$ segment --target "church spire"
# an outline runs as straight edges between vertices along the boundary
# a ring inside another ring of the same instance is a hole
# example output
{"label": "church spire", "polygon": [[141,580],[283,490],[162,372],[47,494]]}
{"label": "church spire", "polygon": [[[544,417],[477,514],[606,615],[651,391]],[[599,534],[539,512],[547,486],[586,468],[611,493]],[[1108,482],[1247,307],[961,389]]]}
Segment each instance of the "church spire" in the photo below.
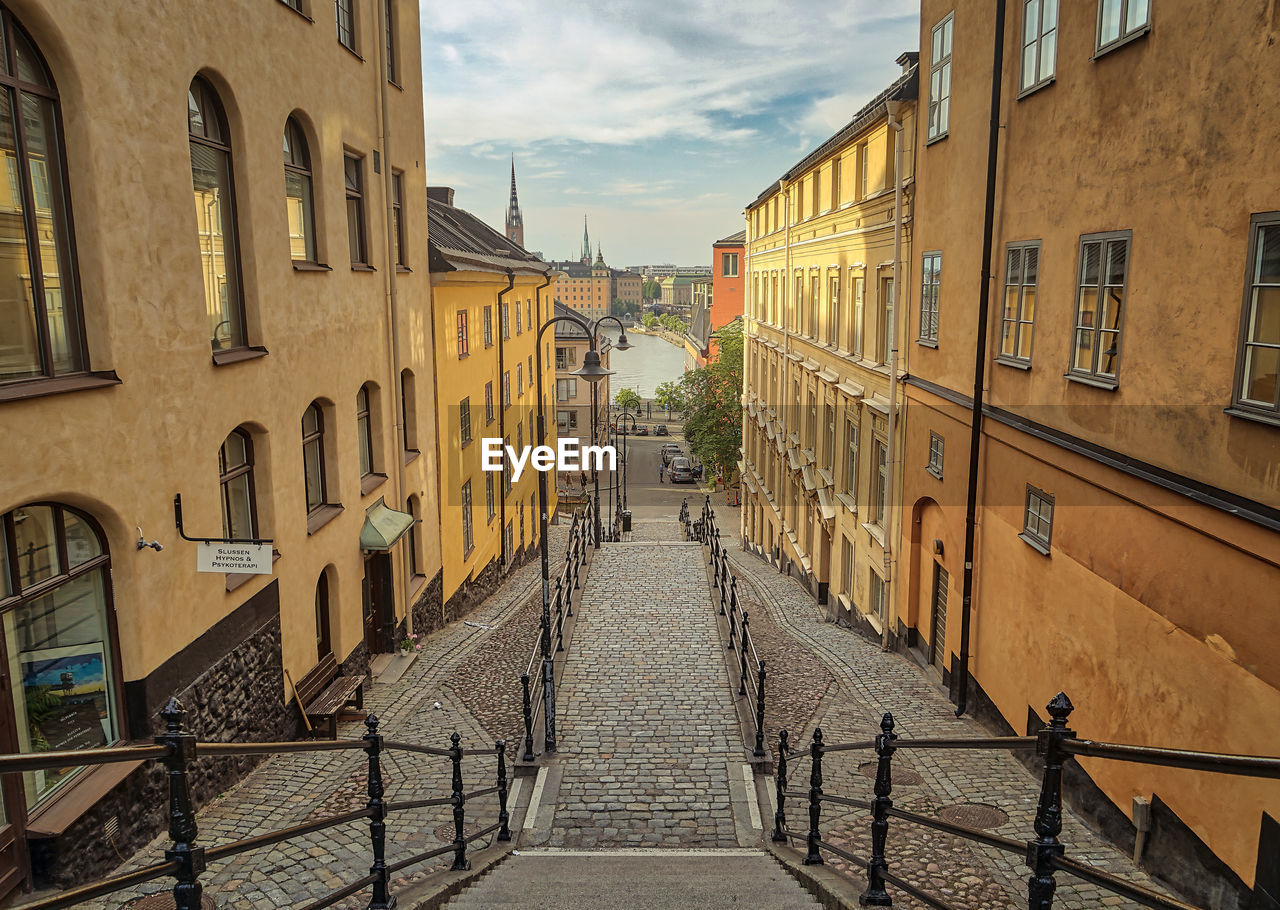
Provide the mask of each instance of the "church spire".
{"label": "church spire", "polygon": [[597,252],[596,263],[599,265],[603,265],[604,263],[601,246],[598,242],[597,244]]}
{"label": "church spire", "polygon": [[584,214],[584,233],[581,260],[584,264],[590,264],[591,260],[591,255],[590,244],[587,226],[587,216]]}
{"label": "church spire", "polygon": [[506,216],[506,237],[522,248],[524,248],[523,221],[518,202],[514,164],[514,155],[512,155],[511,168],[511,181],[509,205]]}

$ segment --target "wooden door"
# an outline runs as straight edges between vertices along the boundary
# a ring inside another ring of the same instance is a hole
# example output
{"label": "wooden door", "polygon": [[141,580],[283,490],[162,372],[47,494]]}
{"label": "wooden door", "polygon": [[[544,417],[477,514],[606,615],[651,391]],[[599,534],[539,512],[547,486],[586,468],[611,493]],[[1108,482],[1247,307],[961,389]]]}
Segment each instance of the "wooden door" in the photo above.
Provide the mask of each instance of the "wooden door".
{"label": "wooden door", "polygon": [[390,558],[389,554],[377,553],[366,557],[362,590],[364,631],[365,641],[370,654],[386,653],[393,649],[387,635],[388,619],[393,613]]}
{"label": "wooden door", "polygon": [[940,671],[945,669],[945,640],[947,599],[949,576],[946,570],[939,564],[934,562],[934,579],[932,599],[932,616],[930,646],[930,663],[938,667]]}
{"label": "wooden door", "polygon": [[[29,859],[25,838],[25,796],[21,774],[0,775],[0,900],[13,892],[29,878]],[[13,714],[11,681],[7,661],[0,673],[0,697],[5,701],[0,706],[0,751],[17,752],[18,745]]]}

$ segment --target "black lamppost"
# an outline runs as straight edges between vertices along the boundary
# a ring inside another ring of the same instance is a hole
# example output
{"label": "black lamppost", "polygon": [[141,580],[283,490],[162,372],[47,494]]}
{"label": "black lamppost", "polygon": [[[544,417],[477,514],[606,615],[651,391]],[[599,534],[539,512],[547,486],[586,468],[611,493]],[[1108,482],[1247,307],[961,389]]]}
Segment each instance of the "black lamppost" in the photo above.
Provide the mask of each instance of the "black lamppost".
{"label": "black lamppost", "polygon": [[[631,346],[626,339],[625,328],[616,317],[606,316],[592,324],[572,312],[546,320],[540,327],[535,342],[538,446],[546,446],[546,428],[543,384],[542,337],[547,328],[557,322],[570,322],[582,329],[587,336],[588,350],[584,355],[582,367],[572,374],[589,382],[592,390],[592,446],[596,444],[596,413],[594,405],[597,384],[612,373],[602,367],[597,349],[598,324],[608,318],[617,322],[622,332],[615,348],[627,351]],[[547,751],[556,751],[554,692],[554,667],[551,649],[551,639],[548,534],[548,501],[546,471],[538,471],[540,557],[542,578],[542,616],[540,650],[542,656],[544,719],[544,746]],[[597,548],[600,544],[599,492],[597,471],[594,506],[595,520],[594,534]]]}
{"label": "black lamppost", "polygon": [[629,419],[631,423],[631,430],[635,429],[637,422],[636,417],[625,412],[618,418],[617,425],[623,440],[622,449],[622,476],[621,509],[625,511],[627,507],[628,474],[627,453],[627,437],[630,432],[623,421]]}

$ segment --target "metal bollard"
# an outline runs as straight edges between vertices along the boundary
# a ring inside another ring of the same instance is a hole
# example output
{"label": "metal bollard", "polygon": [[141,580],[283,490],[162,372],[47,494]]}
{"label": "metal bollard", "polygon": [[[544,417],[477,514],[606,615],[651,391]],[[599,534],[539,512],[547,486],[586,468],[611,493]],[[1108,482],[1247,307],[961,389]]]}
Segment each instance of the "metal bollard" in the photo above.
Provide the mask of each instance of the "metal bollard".
{"label": "metal bollard", "polygon": [[497,782],[499,801],[499,829],[496,839],[500,841],[510,841],[512,836],[509,828],[508,795],[508,790],[505,758],[506,740],[500,740],[495,743],[495,749],[497,756]]}
{"label": "metal bollard", "polygon": [[784,807],[787,784],[787,763],[789,748],[787,730],[783,729],[779,734],[779,742],[778,759],[775,784],[776,804],[774,819],[774,829],[771,835],[771,841],[785,843],[787,839],[785,832],[786,824],[785,820]]}
{"label": "metal bollard", "polygon": [[533,761],[535,757],[533,743],[533,724],[530,685],[530,678],[528,673],[521,673],[523,708],[523,713],[525,730],[524,749],[522,760],[528,762]]}
{"label": "metal bollard", "polygon": [[765,693],[765,684],[766,676],[765,661],[761,660],[758,666],[756,715],[756,737],[752,757],[761,758],[765,756],[764,739]]}
{"label": "metal bollard", "polygon": [[739,695],[745,695],[748,667],[748,661],[747,657],[749,641],[748,634],[748,613],[743,610],[740,627],[740,680]]}
{"label": "metal bollard", "polygon": [[823,734],[820,727],[814,731],[811,747],[811,759],[809,820],[810,824],[807,840],[807,853],[803,860],[804,865],[826,864],[818,851],[820,808],[822,792],[822,778],[821,767]]}
{"label": "metal bollard", "polygon": [[861,895],[859,901],[862,906],[892,906],[892,897],[886,892],[883,874],[888,867],[885,857],[889,812],[892,806],[891,793],[891,760],[895,750],[893,743],[897,736],[894,732],[894,721],[891,713],[884,713],[881,723],[881,734],[876,737],[876,750],[878,757],[877,773],[874,788],[875,798],[872,804],[872,853],[867,867],[868,889]]}
{"label": "metal bollard", "polygon": [[1044,757],[1045,765],[1041,792],[1034,823],[1037,838],[1028,842],[1026,861],[1032,872],[1028,879],[1028,910],[1051,910],[1056,884],[1051,859],[1064,855],[1065,849],[1057,837],[1062,827],[1062,802],[1061,798],[1062,768],[1067,756],[1060,747],[1062,740],[1075,738],[1075,732],[1066,727],[1067,717],[1074,709],[1068,697],[1061,692],[1046,706],[1051,718],[1049,725],[1037,733],[1037,752]]}
{"label": "metal bollard", "polygon": [[729,639],[727,649],[731,651],[735,649],[736,634],[735,629],[735,619],[733,611],[729,611],[728,615],[729,629]]}
{"label": "metal bollard", "polygon": [[557,580],[556,596],[557,618],[557,642],[556,651],[564,651],[563,636],[564,602],[565,601],[564,594],[560,580]]}
{"label": "metal bollard", "polygon": [[454,849],[454,858],[450,871],[465,871],[470,869],[470,862],[466,858],[466,843],[464,833],[465,803],[466,798],[463,788],[461,765],[462,751],[460,747],[460,733],[454,732],[450,738],[452,745],[450,751],[452,766],[452,793],[455,836],[453,843]]}
{"label": "metal bollard", "polygon": [[367,732],[362,738],[366,742],[365,750],[368,756],[367,807],[373,811],[370,821],[370,832],[373,855],[373,864],[370,869],[370,874],[378,877],[373,884],[373,891],[368,910],[384,910],[395,905],[389,893],[389,876],[385,861],[385,805],[383,801],[384,790],[380,762],[382,738],[378,731],[378,718],[371,713],[365,720]]}
{"label": "metal bollard", "polygon": [[170,747],[170,753],[163,761],[167,769],[169,788],[169,834],[174,845],[165,851],[165,860],[179,862],[173,893],[176,910],[200,910],[202,897],[202,887],[197,878],[205,869],[204,848],[193,845],[199,829],[192,804],[188,776],[188,765],[195,758],[196,746],[195,735],[182,729],[186,709],[172,696],[160,713],[166,724],[165,734],[153,737],[156,744]]}

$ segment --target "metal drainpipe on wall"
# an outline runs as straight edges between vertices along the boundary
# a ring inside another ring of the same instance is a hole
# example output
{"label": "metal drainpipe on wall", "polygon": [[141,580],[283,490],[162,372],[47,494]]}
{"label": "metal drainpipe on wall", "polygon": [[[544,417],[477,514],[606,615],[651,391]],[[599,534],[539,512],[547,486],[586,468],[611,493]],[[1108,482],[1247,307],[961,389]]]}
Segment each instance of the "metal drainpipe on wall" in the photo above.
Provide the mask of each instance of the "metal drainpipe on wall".
{"label": "metal drainpipe on wall", "polygon": [[[504,379],[504,369],[505,365],[504,350],[506,333],[509,326],[509,320],[504,318],[503,299],[514,287],[514,270],[506,268],[507,286],[498,292],[496,300],[498,331],[498,393],[499,435],[506,443],[505,412],[507,408],[507,385]],[[504,574],[507,568],[509,554],[506,549],[506,502],[508,494],[506,487],[506,473],[508,469],[505,466],[502,472],[500,504],[500,569]]]}
{"label": "metal drainpipe on wall", "polygon": [[[392,188],[389,146],[390,137],[385,52],[385,42],[374,42],[377,49],[377,68],[375,76],[379,84],[378,123],[379,136],[378,144],[382,162],[385,222],[385,252],[384,265],[390,341],[389,354],[391,361],[391,386],[403,394],[403,387],[400,381],[400,365],[397,288],[396,284],[392,202]],[[405,460],[403,453],[396,460],[395,484],[396,510],[403,508],[405,501]],[[403,597],[406,628],[412,634],[412,611],[405,584],[397,586],[397,600]],[[398,443],[402,445],[406,442],[404,422],[404,403],[396,409]],[[402,551],[398,559],[399,577],[404,580],[409,563]],[[381,4],[383,35],[387,34],[387,4]],[[414,406],[417,410],[418,390],[415,382]],[[388,650],[394,650],[393,643],[388,642]]]}
{"label": "metal drainpipe on wall", "polygon": [[[783,203],[784,231],[784,267],[781,282],[780,314],[784,337],[784,355],[781,372],[782,384],[779,394],[780,399],[785,400],[791,384],[790,331],[788,320],[789,302],[789,291],[792,280],[791,270],[790,215],[790,203],[785,179],[779,179],[779,190]],[[784,550],[783,540],[785,540],[787,527],[786,516],[787,512],[782,490],[779,490],[779,522],[780,532],[779,545],[780,551]],[[783,418],[783,434],[789,436],[790,421],[785,407],[780,400],[778,406]],[[789,493],[793,486],[788,478],[787,490]],[[785,451],[781,457],[786,458]]]}
{"label": "metal drainpipe on wall", "polygon": [[[744,283],[743,293],[744,301],[744,326],[747,330],[744,339],[744,399],[746,394],[746,384],[745,377],[748,371],[748,364],[755,365],[755,346],[748,357],[746,341],[756,336],[751,331],[753,324],[751,315],[752,309],[751,289],[752,285],[750,265],[751,257],[751,216],[744,210],[744,215],[746,223],[742,274]],[[740,547],[745,551],[747,547],[747,510],[755,505],[748,505],[749,497],[741,492],[745,486],[745,478],[740,476],[739,480],[740,498],[740,522],[739,535]],[[745,403],[740,399],[740,406],[743,413],[742,424],[743,429],[741,441],[743,467],[748,468],[747,447],[746,443],[747,421],[745,414]],[[755,377],[755,382],[759,383],[759,377]],[[715,266],[713,255],[713,271]]]}
{"label": "metal drainpipe on wall", "polygon": [[[894,243],[893,256],[893,276],[894,318],[888,327],[890,346],[889,370],[890,386],[886,457],[890,490],[901,489],[894,481],[896,470],[895,461],[901,455],[896,450],[896,413],[899,383],[898,376],[898,324],[909,317],[909,308],[903,305],[904,296],[901,285],[902,200],[902,161],[904,126],[897,116],[901,109],[901,101],[891,100],[885,103],[889,126],[895,133]],[[891,617],[896,585],[894,531],[901,523],[895,519],[902,507],[901,501],[895,504],[893,495],[886,495],[887,508],[884,549],[885,595],[883,606],[881,641],[882,649],[888,650],[891,632]]]}

